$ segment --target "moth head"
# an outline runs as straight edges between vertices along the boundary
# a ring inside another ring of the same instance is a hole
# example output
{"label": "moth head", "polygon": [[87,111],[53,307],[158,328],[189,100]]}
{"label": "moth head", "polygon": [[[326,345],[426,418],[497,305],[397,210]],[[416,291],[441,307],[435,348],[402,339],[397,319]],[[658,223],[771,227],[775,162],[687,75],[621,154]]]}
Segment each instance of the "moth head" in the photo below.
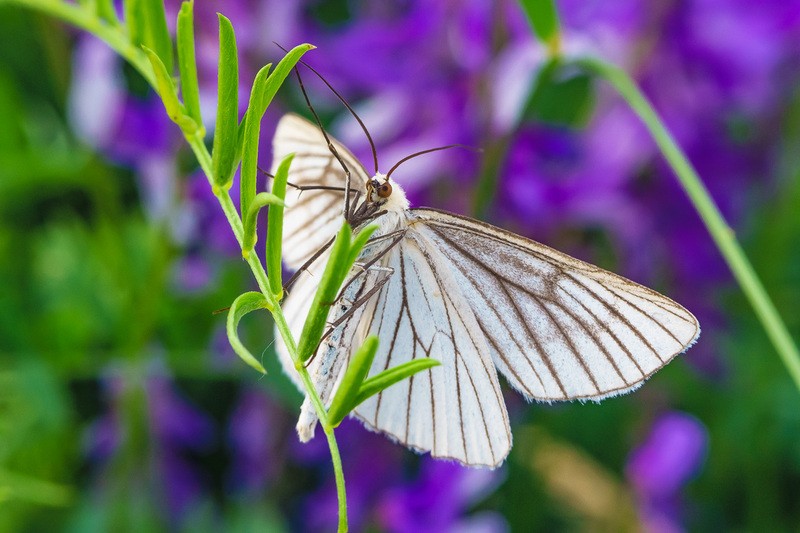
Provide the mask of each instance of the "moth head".
{"label": "moth head", "polygon": [[368,197],[371,202],[382,202],[389,198],[392,194],[392,186],[387,177],[385,177],[381,174],[376,174],[376,176],[370,179],[367,185],[367,189]]}

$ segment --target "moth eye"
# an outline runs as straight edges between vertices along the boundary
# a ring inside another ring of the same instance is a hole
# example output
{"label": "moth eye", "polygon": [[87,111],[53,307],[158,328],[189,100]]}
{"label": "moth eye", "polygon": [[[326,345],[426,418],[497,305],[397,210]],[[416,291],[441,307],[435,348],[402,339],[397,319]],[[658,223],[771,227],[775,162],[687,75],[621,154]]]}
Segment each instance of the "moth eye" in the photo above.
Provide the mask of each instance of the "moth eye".
{"label": "moth eye", "polygon": [[377,191],[378,196],[382,198],[388,198],[392,193],[392,186],[388,182],[381,185],[380,186]]}

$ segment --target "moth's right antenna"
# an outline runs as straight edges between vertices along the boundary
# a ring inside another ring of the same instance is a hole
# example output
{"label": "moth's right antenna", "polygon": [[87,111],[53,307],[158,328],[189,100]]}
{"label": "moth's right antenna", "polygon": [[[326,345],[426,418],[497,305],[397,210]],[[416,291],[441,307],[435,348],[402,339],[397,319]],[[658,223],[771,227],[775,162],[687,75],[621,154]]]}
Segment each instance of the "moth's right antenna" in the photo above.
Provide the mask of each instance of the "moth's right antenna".
{"label": "moth's right antenna", "polygon": [[387,181],[392,174],[402,163],[419,156],[438,151],[454,148],[463,148],[475,152],[482,152],[482,150],[480,149],[461,144],[453,144],[449,145],[422,150],[405,157],[400,160],[387,172],[386,177]]}
{"label": "moth's right antenna", "polygon": [[[374,173],[377,174],[379,169],[376,147],[374,142],[365,124],[352,107],[342,95],[315,69],[302,59],[299,62],[307,68],[319,78],[341,102],[353,116],[360,126],[368,140],[372,153],[374,165]],[[289,51],[277,43],[274,43],[285,52]]]}

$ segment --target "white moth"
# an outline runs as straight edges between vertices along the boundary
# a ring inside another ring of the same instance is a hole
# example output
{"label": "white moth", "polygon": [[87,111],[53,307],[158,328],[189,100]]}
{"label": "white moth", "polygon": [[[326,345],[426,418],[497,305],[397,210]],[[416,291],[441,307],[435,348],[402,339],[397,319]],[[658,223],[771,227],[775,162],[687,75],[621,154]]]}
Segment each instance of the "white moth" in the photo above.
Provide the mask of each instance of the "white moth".
{"label": "white moth", "polygon": [[[378,336],[380,342],[370,375],[415,358],[433,357],[442,364],[396,384],[358,406],[353,413],[369,428],[384,433],[415,450],[473,466],[498,467],[507,456],[513,443],[497,370],[529,401],[598,400],[632,391],[699,338],[699,323],[689,311],[665,296],[629,280],[512,233],[472,219],[432,209],[411,209],[401,186],[382,174],[371,176],[344,146],[330,139],[352,176],[351,187],[361,193],[358,201],[378,204],[385,213],[374,220],[381,228],[374,235],[397,236],[366,247],[360,261],[381,257],[375,264],[355,278],[328,316],[331,324],[344,317],[319,348],[308,369],[324,403],[329,404],[344,373],[348,359],[370,333]],[[289,182],[302,187],[323,187],[307,190],[288,189],[283,238],[284,259],[289,268],[298,269],[334,236],[343,221],[345,172],[328,147],[322,132],[309,122],[291,113],[280,120],[273,142],[274,165],[289,153],[296,153],[289,174]],[[327,258],[325,253],[299,276],[283,307],[293,335],[299,335]],[[312,438],[317,419],[307,398],[297,427],[302,441]],[[281,340],[277,347],[287,374],[301,384]],[[353,307],[380,280],[385,282],[373,296]]]}

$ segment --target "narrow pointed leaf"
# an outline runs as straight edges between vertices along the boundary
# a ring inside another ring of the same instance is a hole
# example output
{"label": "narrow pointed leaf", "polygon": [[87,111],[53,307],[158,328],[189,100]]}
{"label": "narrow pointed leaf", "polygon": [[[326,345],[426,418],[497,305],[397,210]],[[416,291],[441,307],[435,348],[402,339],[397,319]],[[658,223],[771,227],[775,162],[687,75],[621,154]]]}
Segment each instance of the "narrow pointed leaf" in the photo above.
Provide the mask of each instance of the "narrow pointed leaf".
{"label": "narrow pointed leaf", "polygon": [[370,224],[362,229],[355,237],[352,241],[350,253],[348,257],[348,261],[351,267],[358,257],[366,243],[373,233],[379,228],[379,224]]}
{"label": "narrow pointed leaf", "polygon": [[363,247],[374,231],[378,228],[378,224],[371,224],[361,230],[357,236],[353,239],[351,227],[345,222],[334,242],[330,256],[305,323],[297,353],[301,361],[307,360],[314,352],[323,333],[330,306],[335,302],[339,291]]}
{"label": "narrow pointed leaf", "polygon": [[550,48],[551,52],[556,55],[560,46],[560,26],[557,9],[554,0],[520,0],[520,3],[537,37]]}
{"label": "narrow pointed leaf", "polygon": [[220,188],[225,189],[230,188],[235,167],[235,155],[237,147],[239,121],[238,116],[238,55],[235,34],[230,21],[219,13],[218,104],[212,154],[212,172],[215,185]]}
{"label": "narrow pointed leaf", "polygon": [[398,382],[410,377],[415,374],[441,364],[439,361],[431,358],[419,358],[402,364],[384,371],[364,381],[355,400],[355,402],[349,409],[352,410],[364,401],[370,397]]}
{"label": "narrow pointed leaf", "polygon": [[96,7],[96,13],[99,18],[115,26],[119,24],[119,20],[112,0],[97,0]]}
{"label": "narrow pointed leaf", "polygon": [[201,136],[204,135],[204,131],[200,108],[198,79],[197,74],[195,52],[195,43],[193,21],[193,0],[189,0],[182,3],[177,20],[177,44],[181,91],[184,104],[188,114],[202,131]]}
{"label": "narrow pointed leaf", "polygon": [[[281,262],[284,206],[275,205],[269,207],[266,244],[266,265],[271,292],[276,295],[279,302],[283,294]],[[288,172],[295,154],[289,154],[280,162],[272,183],[272,193],[281,200],[285,199],[288,177]]]}
{"label": "narrow pointed leaf", "polygon": [[238,165],[241,160],[243,149],[248,112],[245,110],[237,130],[237,142],[235,154],[234,159],[234,168]]}
{"label": "narrow pointed leaf", "polygon": [[257,292],[245,292],[235,299],[228,312],[226,328],[229,342],[234,350],[244,362],[265,375],[267,371],[242,343],[238,336],[238,324],[243,316],[253,311],[261,309],[269,309],[269,304],[263,295]]}
{"label": "narrow pointed leaf", "polygon": [[305,52],[315,47],[309,44],[302,44],[291,50],[278,64],[274,71],[270,74],[271,65],[267,65],[258,72],[251,91],[245,125],[245,132],[242,149],[242,156],[240,203],[242,213],[246,213],[250,202],[256,193],[257,162],[261,119],[280,86]]}
{"label": "narrow pointed leaf", "polygon": [[268,107],[278,90],[292,70],[300,60],[305,53],[316,48],[315,46],[305,43],[295,47],[286,54],[277,65],[264,86],[261,95],[261,105],[265,109]]}
{"label": "narrow pointed leaf", "polygon": [[137,47],[145,42],[145,15],[142,5],[146,0],[124,0],[123,4],[124,16],[124,20],[130,42]]}
{"label": "narrow pointed leaf", "polygon": [[242,162],[240,178],[240,208],[243,215],[247,213],[251,203],[256,194],[259,138],[261,120],[266,109],[266,105],[262,105],[262,96],[271,65],[269,64],[260,69],[256,75],[251,90],[247,114],[243,122],[245,128],[242,149]]}
{"label": "narrow pointed leaf", "polygon": [[333,303],[344,280],[352,265],[347,263],[351,245],[351,230],[349,225],[345,222],[336,237],[331,249],[330,255],[308,314],[298,344],[297,353],[299,361],[304,362],[308,360],[314,352],[323,334],[330,307]]}
{"label": "narrow pointed leaf", "polygon": [[257,219],[259,211],[266,206],[274,206],[280,208],[285,206],[284,200],[271,193],[262,192],[255,196],[249,208],[244,220],[244,234],[242,246],[242,253],[245,260],[254,247],[257,239]]}
{"label": "narrow pointed leaf", "polygon": [[171,120],[180,124],[181,118],[184,114],[180,103],[178,99],[177,92],[171,77],[168,73],[165,66],[157,54],[146,46],[142,45],[142,48],[145,52],[153,68],[155,74],[158,94],[161,98],[167,113]]}
{"label": "narrow pointed leaf", "polygon": [[139,0],[140,9],[142,10],[142,14],[144,25],[144,31],[142,43],[155,52],[164,64],[167,72],[171,75],[173,71],[173,50],[172,41],[167,24],[164,3],[162,0]]}
{"label": "narrow pointed leaf", "polygon": [[356,402],[363,383],[368,374],[378,347],[378,337],[373,335],[367,338],[364,343],[353,356],[348,366],[328,411],[329,422],[335,427],[347,416],[357,404]]}

